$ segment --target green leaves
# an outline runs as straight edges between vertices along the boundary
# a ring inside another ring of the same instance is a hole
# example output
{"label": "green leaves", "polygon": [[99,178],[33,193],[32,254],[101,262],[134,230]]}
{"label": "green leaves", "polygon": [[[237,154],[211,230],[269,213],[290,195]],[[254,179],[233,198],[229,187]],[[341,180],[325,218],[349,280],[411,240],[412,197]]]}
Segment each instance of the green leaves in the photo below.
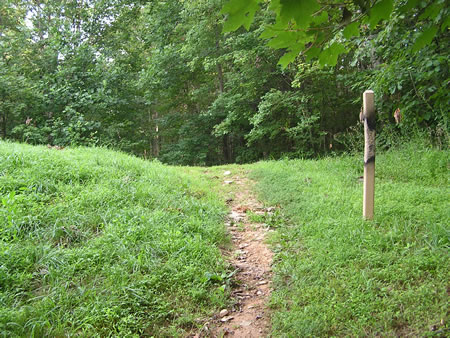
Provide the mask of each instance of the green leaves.
{"label": "green leaves", "polygon": [[393,0],[381,0],[381,1],[375,4],[370,11],[369,16],[369,21],[371,28],[375,28],[375,27],[381,20],[385,19],[389,19],[393,9]]}
{"label": "green leaves", "polygon": [[280,0],[281,9],[280,14],[280,19],[283,24],[288,24],[291,20],[291,19],[295,20],[297,27],[301,29],[307,28],[313,20],[313,15],[320,7],[316,0]]}
{"label": "green leaves", "polygon": [[[338,29],[342,26],[340,11],[345,9],[338,8],[338,13],[330,4],[321,4],[316,0],[271,0],[268,8],[277,15],[275,23],[266,27],[260,37],[271,40],[266,44],[273,49],[287,49],[286,54],[279,60],[279,64],[284,68],[308,47],[308,52],[305,53],[307,60],[318,57],[321,65],[335,65],[339,55],[347,51],[342,43],[334,43],[327,47],[329,41],[334,36],[329,34],[333,30]],[[223,28],[224,32],[234,31],[242,25],[248,30],[258,8],[261,0],[230,0],[224,6],[221,13],[228,15]],[[393,0],[381,0],[371,9],[369,22],[372,27],[376,26],[381,20],[389,18],[393,8]],[[356,21],[345,27],[343,34],[346,39],[361,35],[359,29],[361,21]]]}
{"label": "green leaves", "polygon": [[433,26],[424,30],[419,36],[413,46],[412,49],[413,52],[416,52],[421,49],[425,46],[431,43],[432,40],[436,34],[438,30],[438,26]]}
{"label": "green leaves", "polygon": [[312,18],[312,23],[316,25],[320,25],[328,21],[329,19],[328,12],[326,11],[322,11],[321,13],[313,17]]}
{"label": "green leaves", "polygon": [[419,0],[408,0],[406,4],[401,7],[400,8],[400,12],[405,13],[410,10],[418,6]]}
{"label": "green leaves", "polygon": [[340,43],[333,43],[332,45],[322,51],[319,57],[319,63],[323,66],[327,65],[330,66],[335,66],[337,63],[337,59],[340,54],[347,52],[347,49]]}
{"label": "green leaves", "polygon": [[296,46],[295,46],[287,53],[282,56],[279,61],[278,64],[282,66],[283,69],[287,67],[289,63],[293,62],[303,48],[303,45],[298,45]]}
{"label": "green leaves", "polygon": [[234,31],[243,26],[248,31],[253,20],[255,13],[259,8],[259,4],[262,0],[229,0],[223,7],[220,13],[223,14],[228,14],[228,17],[224,24],[223,29],[223,33]]}
{"label": "green leaves", "polygon": [[[415,14],[411,16],[416,22],[431,21],[443,31],[449,26],[449,20],[446,16],[447,12],[444,0],[431,1],[407,0],[401,4],[392,0],[374,0],[371,9],[367,1],[353,1],[361,10],[358,15],[354,10],[342,5],[336,6],[335,2],[329,3],[320,3],[316,0],[267,0],[267,9],[276,15],[275,23],[266,26],[260,37],[264,39],[269,39],[268,46],[275,49],[286,49],[286,54],[280,59],[279,64],[284,68],[307,48],[306,57],[308,61],[318,56],[321,65],[335,65],[339,54],[347,52],[347,48],[341,43],[329,44],[335,39],[337,32],[342,32],[343,37],[348,40],[361,35],[360,27],[365,27],[364,32],[379,27],[381,21],[390,19],[395,7],[395,15],[404,14]],[[243,26],[248,30],[261,0],[229,0],[224,6],[221,13],[229,14],[223,30],[229,32]],[[438,28],[430,28],[423,31],[418,38],[411,51],[416,51],[429,43],[437,33]],[[368,23],[368,28],[362,23]],[[420,12],[416,13],[419,6]]]}
{"label": "green leaves", "polygon": [[308,62],[312,60],[314,58],[319,56],[320,54],[320,49],[316,47],[311,47],[308,51],[307,50],[305,54],[306,56],[306,61]]}
{"label": "green leaves", "polygon": [[298,40],[299,35],[295,32],[283,31],[281,31],[273,38],[267,43],[268,46],[273,48],[276,49],[284,48],[288,48],[296,43]]}
{"label": "green leaves", "polygon": [[359,26],[360,24],[359,22],[355,22],[350,24],[343,30],[343,34],[346,39],[348,39],[355,36],[360,36]]}
{"label": "green leaves", "polygon": [[441,31],[443,32],[446,29],[450,26],[450,16],[447,16],[442,25]]}
{"label": "green leaves", "polygon": [[444,7],[444,3],[436,3],[427,7],[425,11],[419,16],[419,20],[428,19],[426,18],[434,19],[437,17],[440,12]]}

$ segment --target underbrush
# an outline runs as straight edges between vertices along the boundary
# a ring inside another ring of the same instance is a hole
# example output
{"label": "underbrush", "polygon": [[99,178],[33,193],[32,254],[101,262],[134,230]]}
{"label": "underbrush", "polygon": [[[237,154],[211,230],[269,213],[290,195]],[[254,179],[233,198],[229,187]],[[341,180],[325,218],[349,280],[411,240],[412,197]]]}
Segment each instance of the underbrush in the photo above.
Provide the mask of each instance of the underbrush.
{"label": "underbrush", "polygon": [[198,324],[199,319],[208,315],[226,302],[227,267],[218,249],[228,241],[223,222],[226,207],[201,181],[155,162],[148,162],[119,153],[103,149],[81,148],[59,150],[0,142],[0,336],[172,336],[183,335]]}
{"label": "underbrush", "polygon": [[449,333],[448,327],[449,260],[449,229],[450,219],[448,177],[449,152],[415,147],[410,145],[397,150],[393,150],[376,157],[375,217],[373,221],[362,221],[362,184],[359,178],[363,173],[362,156],[330,158],[316,161],[291,160],[259,163],[253,166],[253,178],[258,181],[257,189],[268,204],[281,206],[281,213],[290,220],[279,226],[271,241],[276,254],[274,272],[274,289],[271,300],[273,329],[274,336],[299,337],[318,336],[444,336]]}

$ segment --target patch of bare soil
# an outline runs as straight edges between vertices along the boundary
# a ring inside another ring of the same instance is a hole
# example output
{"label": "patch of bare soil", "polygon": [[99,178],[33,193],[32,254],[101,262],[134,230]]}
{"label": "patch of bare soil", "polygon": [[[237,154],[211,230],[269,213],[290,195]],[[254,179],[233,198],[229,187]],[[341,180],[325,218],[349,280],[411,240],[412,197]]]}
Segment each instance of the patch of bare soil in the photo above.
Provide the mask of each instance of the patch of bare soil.
{"label": "patch of bare soil", "polygon": [[236,270],[235,278],[238,285],[231,291],[236,302],[232,308],[222,310],[208,323],[203,328],[195,337],[268,337],[270,330],[270,316],[267,305],[271,289],[271,267],[273,254],[265,243],[265,236],[270,230],[266,224],[254,223],[249,218],[249,212],[262,215],[273,212],[272,208],[265,209],[262,205],[253,195],[250,189],[251,181],[244,177],[236,176],[230,177],[225,174],[230,173],[225,171],[224,185],[233,185],[234,196],[227,201],[230,205],[231,211],[228,216],[227,226],[232,237],[233,249],[229,254],[228,260]]}

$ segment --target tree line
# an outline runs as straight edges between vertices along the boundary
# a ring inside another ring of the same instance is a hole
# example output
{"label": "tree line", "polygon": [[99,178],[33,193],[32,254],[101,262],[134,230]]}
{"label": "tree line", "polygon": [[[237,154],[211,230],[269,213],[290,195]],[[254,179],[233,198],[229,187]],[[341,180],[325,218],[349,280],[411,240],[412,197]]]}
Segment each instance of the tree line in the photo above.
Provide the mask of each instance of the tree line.
{"label": "tree line", "polygon": [[445,0],[303,1],[274,0],[270,1],[178,0],[154,1],[108,0],[3,0],[0,5],[0,137],[35,144],[66,145],[102,145],[173,164],[210,165],[235,162],[250,162],[264,158],[313,157],[334,152],[358,150],[362,145],[362,128],[358,121],[362,92],[370,87],[377,96],[379,146],[389,148],[401,137],[422,130],[439,146],[448,146],[449,67],[448,62],[449,38],[448,30],[449,18]]}

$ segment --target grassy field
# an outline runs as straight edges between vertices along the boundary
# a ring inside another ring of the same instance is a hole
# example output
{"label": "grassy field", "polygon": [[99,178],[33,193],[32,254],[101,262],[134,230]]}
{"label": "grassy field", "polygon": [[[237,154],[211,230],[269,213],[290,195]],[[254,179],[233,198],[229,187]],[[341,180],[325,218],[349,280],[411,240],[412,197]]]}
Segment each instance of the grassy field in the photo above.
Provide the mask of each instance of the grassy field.
{"label": "grassy field", "polygon": [[448,181],[449,152],[421,149],[411,145],[400,150],[389,152],[377,157],[375,216],[373,221],[362,221],[362,183],[357,179],[362,173],[362,157],[329,158],[317,161],[294,160],[290,161],[264,162],[251,166],[260,196],[269,204],[281,206],[277,221],[272,223],[278,230],[270,240],[276,253],[275,263],[274,290],[271,301],[273,312],[273,335],[278,337],[339,336],[448,336],[450,277],[449,243],[450,205]]}
{"label": "grassy field", "polygon": [[205,318],[227,302],[227,267],[218,248],[228,243],[223,221],[226,210],[224,203],[198,178],[188,177],[179,170],[103,149],[80,148],[59,150],[0,142],[0,336],[159,336],[181,336],[197,325],[198,318]]}
{"label": "grassy field", "polygon": [[148,336],[163,337],[184,336],[198,327],[216,311],[229,304],[230,270],[219,249],[230,245],[223,222],[226,211],[224,200],[232,195],[229,186],[222,186],[223,171],[229,169],[239,176],[250,175],[257,182],[255,189],[266,203],[281,207],[272,215],[249,215],[275,228],[269,242],[276,253],[274,268],[274,289],[271,300],[273,337],[343,336],[448,336],[450,278],[449,237],[450,214],[448,178],[450,153],[410,146],[378,156],[376,166],[376,208],[374,221],[362,221],[362,162],[360,157],[327,158],[315,161],[292,160],[263,162],[251,165],[208,168],[173,168],[104,149],[80,148],[59,150],[0,142],[0,336]]}

